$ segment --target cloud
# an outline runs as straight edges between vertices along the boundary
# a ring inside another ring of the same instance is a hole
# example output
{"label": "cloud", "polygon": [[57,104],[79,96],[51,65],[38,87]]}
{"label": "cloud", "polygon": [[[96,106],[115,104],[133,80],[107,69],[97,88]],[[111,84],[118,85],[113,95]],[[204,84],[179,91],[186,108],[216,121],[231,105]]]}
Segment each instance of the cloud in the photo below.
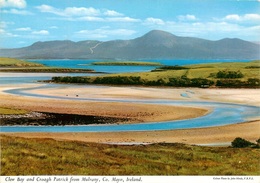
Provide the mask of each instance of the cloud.
{"label": "cloud", "polygon": [[12,14],[23,15],[30,15],[34,14],[28,11],[24,10],[10,9],[12,10],[3,10],[2,13]]}
{"label": "cloud", "polygon": [[128,17],[102,17],[88,16],[84,16],[82,17],[67,17],[51,18],[54,19],[58,20],[73,21],[80,21],[97,22],[119,22],[123,23],[122,22],[126,23],[141,22],[141,20],[140,19],[136,19]]}
{"label": "cloud", "polygon": [[82,17],[71,19],[71,21],[93,21],[100,22],[105,21],[105,19],[100,17],[97,17],[85,16],[86,17]]}
{"label": "cloud", "polygon": [[167,25],[167,29],[169,29],[173,31],[178,35],[187,36],[195,36],[217,32],[221,33],[226,32],[230,32],[239,30],[240,28],[239,26],[235,24],[231,24],[224,22],[198,22],[194,23],[180,22],[174,23],[176,22],[168,22]]}
{"label": "cloud", "polygon": [[20,28],[14,29],[17,31],[29,31],[33,30],[29,27],[22,27],[24,28]]}
{"label": "cloud", "polygon": [[5,29],[9,26],[7,25],[14,24],[14,22],[10,22],[0,21],[0,38],[1,36],[5,38],[6,37],[18,37],[18,35],[10,33],[11,32],[7,32]]}
{"label": "cloud", "polygon": [[60,9],[47,5],[43,5],[35,7],[41,12],[46,13],[51,13],[62,17],[58,18],[61,20],[74,21],[87,21],[106,22],[141,22],[141,20],[125,16],[123,14],[113,10],[101,10],[91,7],[85,8],[87,7],[68,7],[64,9]]}
{"label": "cloud", "polygon": [[5,30],[4,29],[0,29],[0,34],[4,34],[5,32]]}
{"label": "cloud", "polygon": [[76,21],[74,22],[78,21],[82,21],[95,22],[102,22],[107,21],[103,18],[99,17],[86,16],[82,16],[84,17],[58,17],[48,18],[54,20],[69,21],[73,21],[71,22]]}
{"label": "cloud", "polygon": [[161,19],[156,18],[148,17],[150,18],[146,18],[144,22],[145,25],[155,25],[153,24],[159,25],[163,25],[166,23]]}
{"label": "cloud", "polygon": [[106,38],[110,36],[117,36],[119,37],[130,36],[136,33],[136,31],[135,30],[123,29],[109,29],[109,27],[103,27],[103,28],[91,30],[81,30],[77,32],[75,32],[76,36],[82,38],[96,38],[94,39],[101,38]]}
{"label": "cloud", "polygon": [[49,32],[46,30],[41,30],[39,31],[33,31],[32,34],[41,35],[49,35]]}
{"label": "cloud", "polygon": [[162,29],[170,32],[179,36],[182,36],[197,37],[215,40],[217,39],[221,39],[226,37],[233,38],[239,38],[247,40],[259,40],[260,34],[260,26],[247,26],[221,21],[223,22],[197,22],[193,23],[183,22],[166,22],[166,23],[162,28]]}
{"label": "cloud", "polygon": [[104,12],[104,15],[109,16],[124,16],[124,15],[120,13],[113,10],[108,10]]}
{"label": "cloud", "polygon": [[40,11],[46,13],[50,13],[61,16],[71,17],[76,16],[76,17],[85,16],[96,16],[100,15],[100,10],[90,7],[89,8],[81,7],[68,7],[64,9],[60,9],[52,7],[53,6],[45,5],[35,7]]}
{"label": "cloud", "polygon": [[26,1],[24,0],[0,0],[0,8],[14,7],[17,8],[25,8],[26,6]]}
{"label": "cloud", "polygon": [[244,18],[243,16],[244,20],[260,21],[260,14],[245,14]]}
{"label": "cloud", "polygon": [[40,11],[43,12],[52,13],[56,14],[57,12],[54,11],[57,10],[57,9],[51,6],[47,5],[43,5],[35,7]]}
{"label": "cloud", "polygon": [[233,15],[228,15],[223,19],[226,20],[232,20],[239,21],[240,20],[240,16],[236,14],[231,14]]}
{"label": "cloud", "polygon": [[255,22],[260,22],[260,14],[249,14],[241,15],[235,14],[231,14],[226,16],[221,20],[228,21],[233,21],[244,22],[248,21]]}
{"label": "cloud", "polygon": [[114,17],[112,18],[107,18],[104,20],[111,22],[141,22],[141,20],[140,19],[136,19],[128,17]]}
{"label": "cloud", "polygon": [[41,12],[48,13],[50,13],[55,14],[61,16],[65,16],[63,12],[61,11],[63,10],[58,9],[48,5],[42,5],[40,6],[35,7]]}
{"label": "cloud", "polygon": [[125,15],[123,14],[113,10],[106,10],[102,12],[101,10],[91,7],[85,8],[87,7],[68,7],[64,9],[60,9],[47,5],[44,4],[40,6],[35,7],[40,11],[46,13],[50,13],[61,16],[74,17],[78,17],[87,16],[89,17],[102,16],[102,15],[110,17],[121,17]]}
{"label": "cloud", "polygon": [[78,8],[76,7],[69,7],[67,8],[63,11],[66,16],[96,16],[100,15],[100,11],[97,9],[91,7],[87,8],[83,7]]}
{"label": "cloud", "polygon": [[13,34],[4,30],[5,29],[0,29],[0,38],[1,36],[4,37],[18,37],[18,35]]}
{"label": "cloud", "polygon": [[58,27],[56,26],[52,26],[48,28],[52,29],[58,29]]}
{"label": "cloud", "polygon": [[0,28],[6,28],[8,25],[13,24],[15,23],[13,22],[0,21]]}
{"label": "cloud", "polygon": [[186,14],[188,15],[182,15],[178,16],[178,19],[181,21],[193,21],[197,20],[196,16],[194,15]]}

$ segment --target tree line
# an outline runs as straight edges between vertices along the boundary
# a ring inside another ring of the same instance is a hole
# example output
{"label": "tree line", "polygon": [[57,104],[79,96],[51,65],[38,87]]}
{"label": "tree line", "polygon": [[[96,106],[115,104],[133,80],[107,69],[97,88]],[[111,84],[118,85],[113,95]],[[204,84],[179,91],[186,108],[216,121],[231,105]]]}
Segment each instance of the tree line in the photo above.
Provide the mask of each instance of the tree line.
{"label": "tree line", "polygon": [[229,87],[234,88],[260,88],[260,79],[256,78],[250,78],[246,81],[242,81],[237,79],[219,79],[215,81],[203,78],[193,78],[191,79],[185,76],[178,77],[174,78],[169,78],[168,82],[162,79],[161,79],[149,81],[150,80],[145,80],[138,76],[111,76],[91,78],[89,77],[73,77],[67,76],[65,77],[53,77],[52,80],[53,82],[70,83],[79,83],[100,84],[123,85],[132,85],[155,86],[162,86],[185,87],[198,87],[207,88],[213,86],[229,88]]}
{"label": "tree line", "polygon": [[260,88],[260,79],[256,78],[249,78],[248,80],[244,81],[243,81],[236,79],[227,79],[217,80],[216,82],[216,86],[220,87],[229,88]]}

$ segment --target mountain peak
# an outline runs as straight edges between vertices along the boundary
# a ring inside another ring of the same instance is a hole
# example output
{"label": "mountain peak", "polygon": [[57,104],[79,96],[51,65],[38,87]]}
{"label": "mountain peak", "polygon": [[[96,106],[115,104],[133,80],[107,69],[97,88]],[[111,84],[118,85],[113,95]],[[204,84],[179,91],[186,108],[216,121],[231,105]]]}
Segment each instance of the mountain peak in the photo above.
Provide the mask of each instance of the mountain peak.
{"label": "mountain peak", "polygon": [[153,46],[161,46],[170,47],[176,44],[177,40],[175,39],[178,37],[168,32],[159,30],[152,30],[141,37],[137,38],[138,42],[141,42],[148,45]]}
{"label": "mountain peak", "polygon": [[147,33],[143,36],[141,37],[162,37],[160,38],[165,37],[176,37],[176,36],[168,32],[160,30],[153,30]]}

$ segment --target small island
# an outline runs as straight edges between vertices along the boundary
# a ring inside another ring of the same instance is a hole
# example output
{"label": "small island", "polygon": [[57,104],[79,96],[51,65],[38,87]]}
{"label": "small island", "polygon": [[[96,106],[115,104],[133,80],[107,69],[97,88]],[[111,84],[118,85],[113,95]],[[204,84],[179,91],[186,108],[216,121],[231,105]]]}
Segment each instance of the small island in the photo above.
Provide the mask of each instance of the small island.
{"label": "small island", "polygon": [[93,65],[98,65],[113,66],[162,66],[161,63],[157,62],[152,62],[136,61],[101,61],[99,62],[94,62],[90,64]]}

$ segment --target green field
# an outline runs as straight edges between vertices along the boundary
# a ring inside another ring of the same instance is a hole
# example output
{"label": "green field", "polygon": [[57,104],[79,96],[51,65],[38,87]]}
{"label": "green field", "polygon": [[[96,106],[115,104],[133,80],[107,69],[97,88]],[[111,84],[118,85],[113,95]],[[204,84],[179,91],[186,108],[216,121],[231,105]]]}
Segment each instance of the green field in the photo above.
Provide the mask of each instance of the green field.
{"label": "green field", "polygon": [[75,83],[107,84],[110,85],[134,85],[157,86],[162,86],[185,87],[214,87],[251,88],[260,88],[260,71],[259,69],[260,65],[260,61],[242,62],[216,63],[205,64],[189,65],[184,67],[176,66],[163,66],[149,72],[129,73],[108,74],[106,75],[91,77],[56,77],[52,79],[54,82]]}
{"label": "green field", "polygon": [[153,81],[151,80],[162,79],[168,81],[169,78],[176,77],[180,77],[184,75],[191,79],[194,78],[200,78],[217,79],[211,76],[212,74],[216,74],[216,73],[221,70],[226,70],[237,71],[239,70],[246,76],[242,79],[245,80],[252,77],[259,78],[260,76],[260,60],[256,60],[258,61],[244,62],[238,62],[218,63],[200,64],[184,66],[188,69],[176,70],[164,70],[156,72],[146,72],[136,73],[116,74],[112,74],[109,76],[139,76],[143,79]]}
{"label": "green field", "polygon": [[1,58],[0,56],[0,68],[1,68],[0,72],[22,72],[27,73],[25,72],[36,73],[85,73],[94,72],[94,70],[90,69],[76,69],[62,68],[58,68],[48,67],[41,64],[34,63],[17,59],[9,58]]}
{"label": "green field", "polygon": [[50,139],[28,139],[9,137],[1,135],[1,175],[260,175],[259,169],[260,167],[259,160],[260,150],[252,148],[212,147],[207,147],[193,146],[181,144],[162,144],[126,146],[109,145],[92,143],[75,142],[65,141],[57,141]]}
{"label": "green field", "polygon": [[91,69],[76,69],[62,68],[58,68],[42,67],[29,67],[24,68],[9,68],[1,69],[0,72],[15,72],[32,73],[87,73],[92,72],[90,73],[95,73],[95,71]]}
{"label": "green field", "polygon": [[147,62],[131,61],[112,61],[114,62],[110,61],[107,61],[103,62],[94,62],[90,64],[95,65],[100,65],[115,66],[159,66],[162,65],[158,62]]}
{"label": "green field", "polygon": [[214,77],[211,77],[211,73],[216,74],[218,71],[223,70],[236,71],[240,71],[244,74],[244,78],[241,80],[245,80],[249,78],[259,78],[260,76],[260,60],[255,60],[257,61],[245,62],[232,62],[222,63],[202,64],[193,65],[187,66],[191,68],[187,76],[190,77],[205,77],[215,79]]}

